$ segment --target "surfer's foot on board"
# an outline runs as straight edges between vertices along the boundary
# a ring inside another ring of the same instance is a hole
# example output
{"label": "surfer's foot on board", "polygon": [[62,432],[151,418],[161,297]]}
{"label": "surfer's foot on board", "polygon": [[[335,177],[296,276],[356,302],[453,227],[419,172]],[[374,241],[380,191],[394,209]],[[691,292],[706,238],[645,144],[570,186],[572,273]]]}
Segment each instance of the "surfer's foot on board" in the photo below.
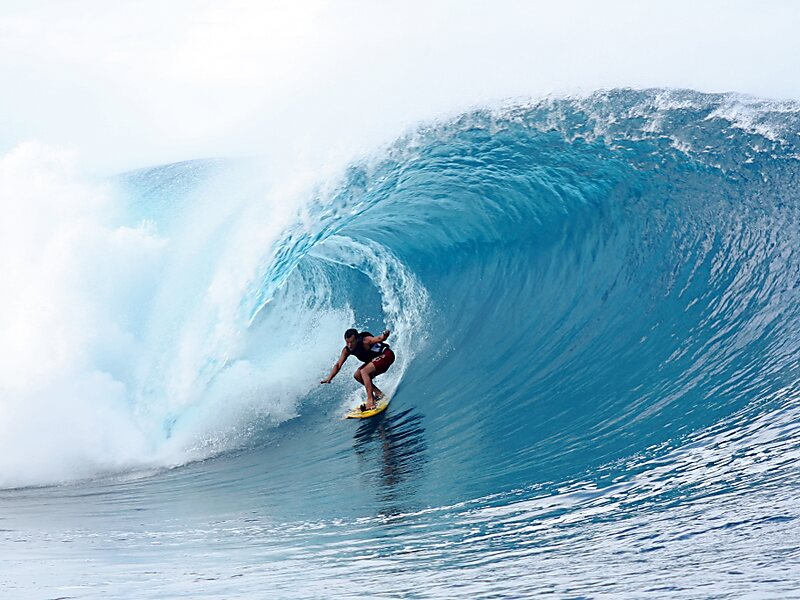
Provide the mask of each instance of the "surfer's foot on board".
{"label": "surfer's foot on board", "polygon": [[368,401],[359,405],[359,410],[362,412],[375,409],[377,406],[377,401],[384,398],[384,393],[375,391],[374,396],[374,400],[370,403],[368,399]]}

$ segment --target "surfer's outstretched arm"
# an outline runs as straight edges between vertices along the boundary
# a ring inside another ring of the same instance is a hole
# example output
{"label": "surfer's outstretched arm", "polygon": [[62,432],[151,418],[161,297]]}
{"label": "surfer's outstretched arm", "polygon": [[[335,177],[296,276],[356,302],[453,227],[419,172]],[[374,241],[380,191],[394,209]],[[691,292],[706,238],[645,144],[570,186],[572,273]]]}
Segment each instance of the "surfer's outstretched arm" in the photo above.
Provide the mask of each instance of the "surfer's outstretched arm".
{"label": "surfer's outstretched arm", "polygon": [[385,341],[389,336],[391,332],[387,328],[381,335],[377,336],[364,336],[364,342],[368,345],[372,345],[372,344],[385,342]]}
{"label": "surfer's outstretched arm", "polygon": [[338,360],[333,367],[328,377],[320,381],[321,384],[328,384],[334,378],[350,355],[345,347],[342,351]]}

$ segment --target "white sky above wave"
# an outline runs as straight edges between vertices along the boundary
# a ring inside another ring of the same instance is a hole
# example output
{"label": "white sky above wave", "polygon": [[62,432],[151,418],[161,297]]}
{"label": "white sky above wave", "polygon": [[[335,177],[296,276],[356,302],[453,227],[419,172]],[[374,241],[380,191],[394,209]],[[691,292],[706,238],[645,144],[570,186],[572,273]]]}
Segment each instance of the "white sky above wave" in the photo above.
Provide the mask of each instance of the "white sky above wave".
{"label": "white sky above wave", "polygon": [[0,116],[0,156],[28,140],[76,150],[84,166],[98,173],[207,156],[290,153],[318,159],[331,152],[349,153],[392,138],[417,121],[503,98],[627,86],[687,87],[704,91],[734,91],[766,97],[800,99],[800,80],[796,62],[800,52],[800,3],[789,0],[742,1],[596,2],[458,1],[379,3],[372,1],[313,1],[289,2],[184,0],[113,3],[96,0],[4,1],[0,9]]}

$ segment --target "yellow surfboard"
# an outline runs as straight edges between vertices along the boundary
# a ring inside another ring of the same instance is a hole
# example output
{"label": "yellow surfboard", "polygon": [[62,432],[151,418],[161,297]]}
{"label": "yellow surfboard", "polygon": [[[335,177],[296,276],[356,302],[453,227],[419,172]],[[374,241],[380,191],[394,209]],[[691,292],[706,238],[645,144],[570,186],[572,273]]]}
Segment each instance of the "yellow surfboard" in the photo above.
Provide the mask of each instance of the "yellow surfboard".
{"label": "yellow surfboard", "polygon": [[357,407],[348,412],[345,416],[345,418],[362,419],[371,417],[379,414],[387,408],[391,399],[388,395],[384,394],[378,400],[375,408],[370,410],[362,411]]}

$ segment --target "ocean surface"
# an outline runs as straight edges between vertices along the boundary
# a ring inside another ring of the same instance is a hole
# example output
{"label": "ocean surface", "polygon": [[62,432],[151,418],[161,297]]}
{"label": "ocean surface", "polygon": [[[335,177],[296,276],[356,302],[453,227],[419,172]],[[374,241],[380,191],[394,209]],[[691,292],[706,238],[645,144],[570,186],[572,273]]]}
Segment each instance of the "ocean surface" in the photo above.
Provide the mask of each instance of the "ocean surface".
{"label": "ocean surface", "polygon": [[[384,148],[351,159],[345,168],[293,186],[285,173],[258,173],[248,161],[198,160],[124,173],[102,184],[101,200],[42,229],[47,260],[20,298],[40,298],[16,316],[31,347],[17,345],[0,387],[0,597],[5,598],[739,598],[800,597],[800,104],[691,91],[621,89],[584,96],[508,102],[418,126]],[[352,326],[377,333],[389,327],[398,362],[377,381],[394,398],[384,415],[360,423],[341,418],[364,394],[351,376],[358,365],[351,359],[331,385],[320,385],[343,347],[342,332]]]}

